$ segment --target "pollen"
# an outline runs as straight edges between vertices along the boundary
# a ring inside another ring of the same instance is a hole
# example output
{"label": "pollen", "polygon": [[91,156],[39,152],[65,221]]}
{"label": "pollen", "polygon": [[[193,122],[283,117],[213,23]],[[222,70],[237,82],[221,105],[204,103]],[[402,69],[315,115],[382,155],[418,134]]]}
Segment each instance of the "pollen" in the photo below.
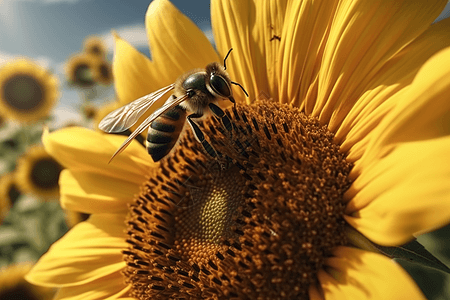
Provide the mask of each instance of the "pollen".
{"label": "pollen", "polygon": [[351,183],[348,177],[351,167],[333,140],[333,135],[318,120],[288,106],[264,101],[250,106],[241,106],[225,111],[232,124],[232,130],[225,129],[221,121],[213,117],[201,124],[201,128],[218,154],[215,158],[210,157],[201,147],[190,132],[185,135],[173,153],[162,161],[160,169],[151,175],[131,207],[128,219],[128,249],[123,251],[127,266],[123,273],[134,297],[140,299],[192,298],[197,299],[309,299],[308,290],[311,285],[318,285],[317,274],[334,247],[346,244],[343,215],[344,205],[342,198]]}

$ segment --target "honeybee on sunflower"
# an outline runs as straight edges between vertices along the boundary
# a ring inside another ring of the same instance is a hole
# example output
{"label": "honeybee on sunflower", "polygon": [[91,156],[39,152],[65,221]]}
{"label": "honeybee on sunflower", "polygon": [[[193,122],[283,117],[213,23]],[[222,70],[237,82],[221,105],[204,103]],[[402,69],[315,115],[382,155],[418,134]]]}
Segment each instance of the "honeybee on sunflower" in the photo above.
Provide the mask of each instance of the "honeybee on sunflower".
{"label": "honeybee on sunflower", "polygon": [[[58,297],[92,299],[291,299],[314,300],[345,299],[427,299],[423,291],[401,266],[392,261],[385,248],[400,252],[418,236],[450,223],[450,130],[450,101],[450,39],[448,33],[450,19],[433,23],[448,1],[315,1],[293,1],[211,0],[211,18],[216,45],[215,49],[197,26],[166,0],[153,0],[146,13],[146,29],[151,44],[152,61],[119,37],[115,36],[114,76],[118,100],[132,111],[138,98],[172,84],[182,74],[221,60],[232,46],[234,51],[227,62],[231,78],[244,86],[250,97],[234,92],[236,106],[222,107],[231,127],[214,115],[197,124],[202,131],[184,130],[173,150],[157,162],[140,143],[134,141],[108,165],[111,155],[124,143],[125,137],[74,127],[44,134],[43,142],[47,150],[66,167],[61,176],[61,202],[66,208],[90,214],[89,219],[80,223],[51,247],[26,277],[31,283],[60,288]],[[203,81],[192,80],[184,86],[188,97],[203,89]],[[162,99],[144,113],[152,114],[164,107]],[[216,155],[202,147],[203,137],[215,150]],[[261,93],[269,95],[265,101],[256,101]]]}

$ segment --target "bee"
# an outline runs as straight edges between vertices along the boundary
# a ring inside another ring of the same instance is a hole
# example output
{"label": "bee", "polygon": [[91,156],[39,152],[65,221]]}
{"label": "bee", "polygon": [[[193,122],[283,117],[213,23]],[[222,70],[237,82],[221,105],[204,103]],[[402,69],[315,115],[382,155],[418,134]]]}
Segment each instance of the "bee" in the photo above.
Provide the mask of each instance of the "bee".
{"label": "bee", "polygon": [[226,60],[232,50],[231,48],[225,57],[223,66],[216,62],[208,64],[205,69],[195,69],[180,76],[174,83],[142,97],[110,113],[100,121],[98,128],[107,133],[116,133],[125,131],[135,124],[142,115],[155,104],[155,102],[173,89],[173,93],[163,105],[157,109],[137,127],[135,131],[130,135],[111,157],[110,161],[124,150],[132,141],[136,137],[149,127],[146,142],[147,151],[155,162],[160,160],[172,150],[179,138],[187,120],[197,140],[211,157],[217,157],[217,153],[207,140],[197,124],[193,119],[200,119],[207,113],[207,109],[220,119],[223,126],[231,133],[232,125],[228,117],[217,104],[219,100],[228,100],[235,104],[235,100],[232,93],[231,84],[238,85],[248,97],[247,92],[240,84],[232,81],[226,71]]}

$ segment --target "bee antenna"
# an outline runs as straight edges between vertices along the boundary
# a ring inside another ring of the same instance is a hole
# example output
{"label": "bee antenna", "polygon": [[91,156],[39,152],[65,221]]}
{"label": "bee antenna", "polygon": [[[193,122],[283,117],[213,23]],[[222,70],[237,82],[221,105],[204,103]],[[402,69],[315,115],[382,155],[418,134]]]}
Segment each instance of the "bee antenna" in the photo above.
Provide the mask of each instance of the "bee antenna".
{"label": "bee antenna", "polygon": [[233,49],[234,48],[230,48],[230,49],[224,59],[224,65],[223,63],[224,66],[225,71],[226,69],[226,60]]}
{"label": "bee antenna", "polygon": [[241,84],[240,84],[236,82],[231,81],[232,84],[237,85],[241,88],[247,97],[249,97],[248,93],[246,91]]}

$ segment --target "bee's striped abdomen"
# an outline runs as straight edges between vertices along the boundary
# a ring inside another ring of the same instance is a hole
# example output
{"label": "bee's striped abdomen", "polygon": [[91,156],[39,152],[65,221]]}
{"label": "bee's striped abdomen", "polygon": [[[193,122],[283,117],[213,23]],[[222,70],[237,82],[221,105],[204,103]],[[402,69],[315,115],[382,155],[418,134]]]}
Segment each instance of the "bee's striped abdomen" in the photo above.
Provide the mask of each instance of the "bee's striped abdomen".
{"label": "bee's striped abdomen", "polygon": [[146,145],[148,153],[150,154],[155,162],[158,161],[167,155],[175,145],[182,130],[186,119],[186,111],[178,105],[172,109],[165,112],[159,117],[152,122],[148,130],[147,140]]}

